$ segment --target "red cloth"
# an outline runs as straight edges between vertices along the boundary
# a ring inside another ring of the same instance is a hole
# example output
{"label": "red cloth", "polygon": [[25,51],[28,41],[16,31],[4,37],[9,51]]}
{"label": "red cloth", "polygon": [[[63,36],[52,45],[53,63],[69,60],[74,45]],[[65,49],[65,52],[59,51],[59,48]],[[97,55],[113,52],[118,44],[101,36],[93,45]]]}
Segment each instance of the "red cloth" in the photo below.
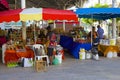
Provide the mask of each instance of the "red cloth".
{"label": "red cloth", "polygon": [[4,43],[8,42],[7,41],[5,36],[1,36],[0,39],[0,45],[1,47]]}
{"label": "red cloth", "polygon": [[26,52],[17,52],[14,50],[7,50],[5,51],[5,55],[4,60],[5,58],[5,63],[9,62],[10,61],[18,61],[21,57],[30,58],[34,58],[34,54],[33,50],[29,49],[31,48],[26,48]]}
{"label": "red cloth", "polygon": [[5,53],[5,58],[4,56],[5,62],[6,63],[7,63],[11,61],[18,61],[19,58],[18,57],[16,54],[16,51],[14,50],[6,50]]}
{"label": "red cloth", "polygon": [[17,57],[21,58],[22,57],[29,58],[33,58],[34,57],[34,53],[31,49],[27,49],[29,50],[26,50],[26,52],[16,52]]}

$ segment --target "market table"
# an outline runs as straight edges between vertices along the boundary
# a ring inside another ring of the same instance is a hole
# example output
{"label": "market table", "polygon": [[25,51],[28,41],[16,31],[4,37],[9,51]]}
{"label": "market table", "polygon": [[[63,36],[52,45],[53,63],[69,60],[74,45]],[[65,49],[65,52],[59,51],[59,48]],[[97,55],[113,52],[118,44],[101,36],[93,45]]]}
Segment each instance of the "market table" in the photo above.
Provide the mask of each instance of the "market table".
{"label": "market table", "polygon": [[116,51],[118,54],[119,50],[119,49],[117,45],[103,45],[99,44],[98,47],[98,51],[102,52],[104,55],[105,57],[109,51]]}
{"label": "market table", "polygon": [[70,53],[71,54],[72,54],[74,58],[79,59],[79,54],[80,48],[84,48],[86,50],[91,50],[92,46],[91,47],[91,43],[82,43],[74,42],[72,37],[68,37],[68,36],[61,35],[60,38],[60,44],[63,48],[67,49]]}
{"label": "market table", "polygon": [[5,56],[4,57],[5,63],[12,61],[17,61],[21,58],[23,57],[28,58],[34,58],[34,53],[30,48],[26,48],[26,51],[22,51],[10,50],[6,50],[5,52]]}

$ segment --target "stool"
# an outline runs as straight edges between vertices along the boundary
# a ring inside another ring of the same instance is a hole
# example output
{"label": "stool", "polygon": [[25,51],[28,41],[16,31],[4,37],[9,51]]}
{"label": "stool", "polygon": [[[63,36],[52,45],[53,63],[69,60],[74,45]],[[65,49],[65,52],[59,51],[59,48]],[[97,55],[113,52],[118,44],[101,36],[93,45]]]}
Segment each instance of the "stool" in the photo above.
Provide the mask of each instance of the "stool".
{"label": "stool", "polygon": [[36,62],[35,60],[35,68],[37,72],[44,71],[46,71],[46,61],[41,60],[37,60]]}

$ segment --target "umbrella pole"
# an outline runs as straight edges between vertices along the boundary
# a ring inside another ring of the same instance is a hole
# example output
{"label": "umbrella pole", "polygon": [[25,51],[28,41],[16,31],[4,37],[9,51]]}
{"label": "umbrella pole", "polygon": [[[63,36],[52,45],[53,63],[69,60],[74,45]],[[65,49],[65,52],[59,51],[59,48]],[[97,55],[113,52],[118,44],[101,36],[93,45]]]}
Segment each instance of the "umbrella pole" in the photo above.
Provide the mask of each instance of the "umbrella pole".
{"label": "umbrella pole", "polygon": [[36,35],[35,30],[36,32],[35,27],[35,21],[33,22],[34,30],[34,42],[36,45]]}
{"label": "umbrella pole", "polygon": [[112,21],[112,34],[113,32],[112,37],[112,38],[116,38],[116,18],[113,18]]}
{"label": "umbrella pole", "polygon": [[118,25],[118,37],[119,35],[120,30],[119,32],[120,28]]}
{"label": "umbrella pole", "polygon": [[[93,42],[93,37],[92,34],[93,36],[92,28],[91,26],[91,46]],[[91,19],[93,20],[93,15],[92,13]]]}
{"label": "umbrella pole", "polygon": [[81,19],[79,17],[79,28],[81,25]]}
{"label": "umbrella pole", "polygon": [[63,31],[65,31],[65,20],[63,20]]}
{"label": "umbrella pole", "polygon": [[26,23],[22,21],[22,38],[24,43],[26,43]]}
{"label": "umbrella pole", "polygon": [[54,30],[56,28],[55,19],[54,21]]}
{"label": "umbrella pole", "polygon": [[[26,42],[26,23],[22,21],[22,36],[23,42],[27,43]],[[24,8],[26,8],[26,0],[21,0],[21,6],[22,10]]]}

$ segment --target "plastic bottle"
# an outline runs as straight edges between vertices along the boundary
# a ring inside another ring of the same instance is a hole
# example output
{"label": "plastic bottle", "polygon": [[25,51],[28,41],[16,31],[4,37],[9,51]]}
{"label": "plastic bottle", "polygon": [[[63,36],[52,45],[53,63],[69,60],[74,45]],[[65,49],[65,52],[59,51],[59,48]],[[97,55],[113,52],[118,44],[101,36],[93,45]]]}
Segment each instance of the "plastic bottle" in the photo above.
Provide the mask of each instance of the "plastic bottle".
{"label": "plastic bottle", "polygon": [[112,58],[113,56],[112,50],[111,52],[110,50],[107,54],[107,58]]}
{"label": "plastic bottle", "polygon": [[117,52],[115,50],[113,53],[113,57],[117,57]]}
{"label": "plastic bottle", "polygon": [[79,55],[79,59],[82,60],[86,59],[85,58],[85,49],[80,49]]}
{"label": "plastic bottle", "polygon": [[87,52],[85,56],[86,56],[86,59],[91,59],[91,53],[89,52]]}

